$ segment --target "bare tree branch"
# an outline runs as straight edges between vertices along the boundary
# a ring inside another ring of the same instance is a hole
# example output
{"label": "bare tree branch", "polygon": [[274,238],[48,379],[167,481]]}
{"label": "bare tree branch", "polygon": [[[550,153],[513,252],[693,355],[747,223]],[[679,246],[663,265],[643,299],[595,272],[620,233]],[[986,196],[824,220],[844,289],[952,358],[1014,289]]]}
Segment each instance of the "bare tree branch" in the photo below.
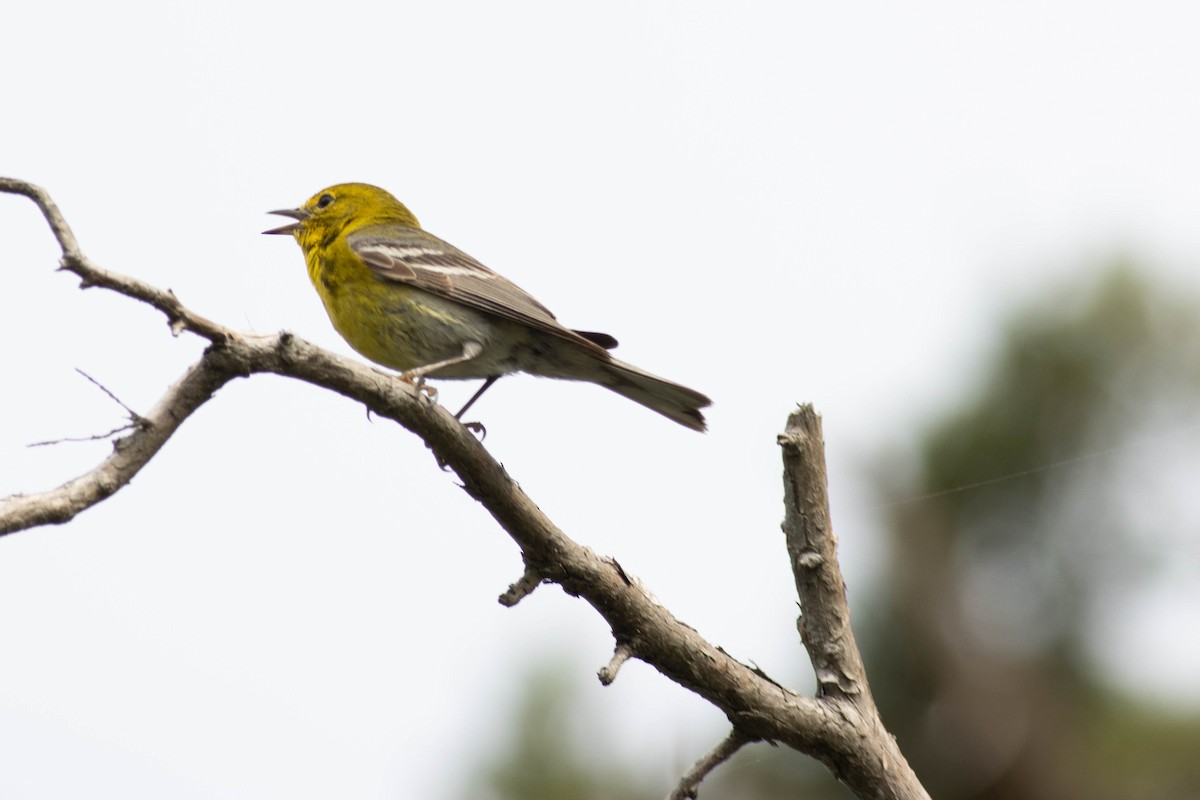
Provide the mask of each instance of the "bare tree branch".
{"label": "bare tree branch", "polygon": [[696,800],[700,784],[712,770],[729,759],[746,744],[751,742],[735,728],[726,738],[703,757],[683,776],[674,791],[668,796],[667,800]]}
{"label": "bare tree branch", "polygon": [[149,304],[165,314],[174,333],[189,330],[212,342],[199,361],[188,369],[130,434],[114,442],[114,452],[92,471],[48,492],[0,499],[0,534],[66,521],[120,489],[152,458],[182,422],[230,379],[269,372],[302,380],[363,403],[372,413],[394,420],[423,439],[439,461],[455,471],[467,492],[483,505],[518,545],[527,567],[524,576],[501,597],[515,603],[544,580],[559,584],[567,594],[585,599],[608,622],[617,646],[607,670],[612,676],[628,657],[640,659],[723,710],[735,732],[691,771],[679,785],[693,796],[702,777],[744,743],[757,740],[779,741],[821,760],[856,794],[865,798],[921,798],[926,796],[880,721],[870,695],[851,631],[828,515],[822,445],[817,418],[810,408],[792,416],[781,440],[785,459],[788,543],[806,622],[801,630],[822,687],[818,698],[801,696],[737,660],[674,617],[612,559],[602,557],[570,539],[550,521],[461,423],[411,384],[323,350],[288,333],[266,336],[236,333],[185,308],[172,293],[96,267],[81,253],[70,229],[47,192],[26,182],[0,178],[0,191],[26,195],[40,207],[63,251],[62,267],[80,276],[84,286],[100,286]]}
{"label": "bare tree branch", "polygon": [[81,278],[81,288],[103,287],[142,301],[164,313],[175,335],[186,329],[214,342],[223,341],[236,333],[186,309],[169,290],[164,291],[136,279],[109,272],[95,265],[83,254],[70,227],[49,194],[43,189],[31,183],[9,178],[0,177],[0,192],[23,195],[31,199],[42,212],[62,250],[60,269],[74,273]]}
{"label": "bare tree branch", "polygon": [[34,442],[26,446],[31,448],[55,445],[70,442],[85,442],[107,440],[123,432],[137,428],[146,424],[146,420],[139,414],[122,401],[111,391],[97,380],[80,369],[76,368],[76,372],[102,391],[125,411],[130,421],[105,433],[95,434],[79,437],[65,437],[57,439]]}
{"label": "bare tree branch", "polygon": [[136,423],[140,420],[140,416],[114,393],[93,377],[79,368],[75,368],[76,373],[80,375],[96,387],[126,412],[132,422]]}
{"label": "bare tree branch", "polygon": [[93,470],[48,492],[28,495],[16,495],[0,500],[0,535],[41,525],[67,522],[84,510],[106,499],[128,483],[159,450],[187,417],[209,399],[216,390],[233,376],[213,369],[205,357],[186,371],[181,379],[170,388],[132,433],[115,441],[112,454]]}
{"label": "bare tree branch", "polygon": [[858,744],[833,762],[826,761],[835,775],[862,797],[928,798],[926,793],[881,720],[871,694],[862,661],[851,627],[845,586],[836,555],[836,538],[831,528],[821,420],[808,403],[790,415],[785,432],[779,436],[784,464],[785,537],[803,613],[797,625],[818,679],[818,697],[837,712],[851,728]]}
{"label": "bare tree branch", "polygon": [[633,654],[630,648],[626,645],[622,643],[618,643],[614,649],[614,654],[608,663],[598,671],[598,677],[602,685],[610,685],[616,678],[621,667]]}
{"label": "bare tree branch", "polygon": [[[525,571],[520,579],[511,585],[498,599],[501,604],[507,607],[512,607],[534,591],[543,581],[543,576],[539,574],[526,565]],[[474,423],[466,423],[463,427],[468,427]]]}
{"label": "bare tree branch", "polygon": [[802,611],[797,625],[817,676],[820,694],[824,696],[849,696],[868,692],[864,670],[851,628],[843,578],[836,558],[836,539],[830,524],[823,442],[819,417],[810,405],[805,405],[789,416],[786,432],[779,437],[785,468],[785,519],[783,528]]}

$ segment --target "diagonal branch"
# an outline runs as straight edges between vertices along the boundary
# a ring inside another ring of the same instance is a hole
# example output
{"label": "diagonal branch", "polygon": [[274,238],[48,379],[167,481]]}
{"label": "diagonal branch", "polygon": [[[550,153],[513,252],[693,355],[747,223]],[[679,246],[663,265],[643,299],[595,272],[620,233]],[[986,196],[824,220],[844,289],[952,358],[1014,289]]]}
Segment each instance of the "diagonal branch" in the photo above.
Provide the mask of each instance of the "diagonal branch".
{"label": "diagonal branch", "polygon": [[81,278],[81,288],[102,287],[142,301],[164,313],[173,333],[177,335],[187,329],[214,342],[223,341],[237,334],[231,330],[199,315],[184,307],[170,290],[163,290],[139,280],[102,269],[84,255],[69,225],[48,193],[40,187],[28,182],[0,177],[0,192],[22,195],[31,199],[41,211],[61,249],[60,269],[74,273]]}
{"label": "diagonal branch", "polygon": [[82,511],[106,499],[132,480],[174,433],[181,423],[233,376],[213,367],[208,354],[190,368],[171,386],[150,412],[138,420],[132,433],[115,441],[112,454],[93,470],[50,491],[36,494],[16,495],[0,500],[0,535],[46,524],[59,524],[69,521]]}
{"label": "diagonal branch", "polygon": [[718,766],[728,760],[750,741],[735,728],[727,737],[697,762],[682,778],[667,800],[696,800],[701,782]]}

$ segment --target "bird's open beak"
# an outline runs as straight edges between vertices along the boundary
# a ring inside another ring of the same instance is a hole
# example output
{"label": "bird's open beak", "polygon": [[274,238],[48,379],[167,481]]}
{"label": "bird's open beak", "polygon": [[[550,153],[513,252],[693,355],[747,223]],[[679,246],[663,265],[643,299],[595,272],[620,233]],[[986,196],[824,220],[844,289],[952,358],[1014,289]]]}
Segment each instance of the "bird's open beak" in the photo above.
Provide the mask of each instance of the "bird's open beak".
{"label": "bird's open beak", "polygon": [[310,212],[303,209],[287,209],[271,211],[267,213],[288,217],[297,220],[297,222],[264,231],[263,234],[269,234],[290,235],[295,233],[299,228],[302,222],[310,216]]}

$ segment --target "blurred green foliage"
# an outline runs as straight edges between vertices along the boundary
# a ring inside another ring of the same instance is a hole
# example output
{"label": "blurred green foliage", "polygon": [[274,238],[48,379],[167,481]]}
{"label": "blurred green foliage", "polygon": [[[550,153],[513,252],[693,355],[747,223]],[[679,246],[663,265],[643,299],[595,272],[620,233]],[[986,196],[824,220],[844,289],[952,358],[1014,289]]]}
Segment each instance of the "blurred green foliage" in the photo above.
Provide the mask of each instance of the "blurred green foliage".
{"label": "blurred green foliage", "polygon": [[514,709],[512,722],[502,727],[505,736],[482,765],[466,772],[471,776],[462,794],[464,800],[623,800],[657,796],[648,781],[631,770],[613,762],[604,735],[595,736],[578,708],[566,665],[543,664],[531,672]]}
{"label": "blurred green foliage", "polygon": [[[1153,516],[1139,492],[1166,465],[1173,432],[1200,427],[1200,313],[1194,299],[1153,282],[1127,265],[1116,264],[1015,311],[976,386],[964,386],[962,407],[929,425],[916,458],[890,464],[880,488],[890,505],[886,544],[891,554],[870,608],[854,610],[874,692],[888,725],[932,795],[940,800],[1194,798],[1200,790],[1200,715],[1194,707],[1175,712],[1108,686],[1089,654],[1089,637],[1106,636],[1101,609],[1144,586],[1173,555],[1161,530],[1178,523]],[[587,800],[660,797],[666,789],[599,762],[596,747],[567,731],[572,701],[552,674],[540,673],[531,683],[510,741],[495,754],[468,797],[501,800]],[[705,799],[849,798],[817,763],[785,748],[749,747],[711,776],[700,792]],[[1147,681],[1154,680],[1155,653],[1142,653]]]}
{"label": "blurred green foliage", "polygon": [[[933,495],[893,507],[889,529],[892,556],[871,629],[864,631],[869,673],[885,719],[932,795],[941,798],[1195,798],[1200,781],[1200,714],[1167,711],[1118,693],[1097,674],[1091,637],[1108,635],[1101,614],[1152,580],[1156,570],[1173,558],[1164,529],[1184,523],[1158,516],[1147,498],[1138,496],[1173,460],[1172,439],[1200,424],[1200,317],[1193,298],[1157,285],[1127,265],[1115,264],[1092,283],[1051,293],[1012,316],[994,363],[963,408],[931,426],[924,438],[916,493]],[[1146,680],[1154,680],[1155,653],[1130,654],[1145,661]]]}

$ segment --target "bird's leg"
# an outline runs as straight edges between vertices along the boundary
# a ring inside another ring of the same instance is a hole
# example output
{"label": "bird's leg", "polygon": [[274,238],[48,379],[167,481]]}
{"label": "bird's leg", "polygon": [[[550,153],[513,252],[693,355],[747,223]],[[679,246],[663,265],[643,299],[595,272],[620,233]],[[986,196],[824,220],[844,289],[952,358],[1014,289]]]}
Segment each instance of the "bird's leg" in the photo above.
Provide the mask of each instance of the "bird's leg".
{"label": "bird's leg", "polygon": [[424,392],[432,398],[436,397],[437,391],[431,387],[426,387],[424,377],[429,374],[445,367],[465,362],[477,357],[483,350],[483,346],[480,342],[471,340],[465,343],[461,355],[418,367],[401,373],[401,379],[413,384],[418,390]]}
{"label": "bird's leg", "polygon": [[[455,418],[461,421],[462,416],[489,387],[499,379],[500,375],[494,375],[488,377],[482,385],[455,415]],[[481,422],[464,422],[464,427],[479,435],[482,439],[486,437],[487,430]]]}
{"label": "bird's leg", "polygon": [[455,415],[455,418],[461,420],[462,415],[472,406],[485,391],[499,379],[500,375],[494,375],[488,377],[482,385]]}

